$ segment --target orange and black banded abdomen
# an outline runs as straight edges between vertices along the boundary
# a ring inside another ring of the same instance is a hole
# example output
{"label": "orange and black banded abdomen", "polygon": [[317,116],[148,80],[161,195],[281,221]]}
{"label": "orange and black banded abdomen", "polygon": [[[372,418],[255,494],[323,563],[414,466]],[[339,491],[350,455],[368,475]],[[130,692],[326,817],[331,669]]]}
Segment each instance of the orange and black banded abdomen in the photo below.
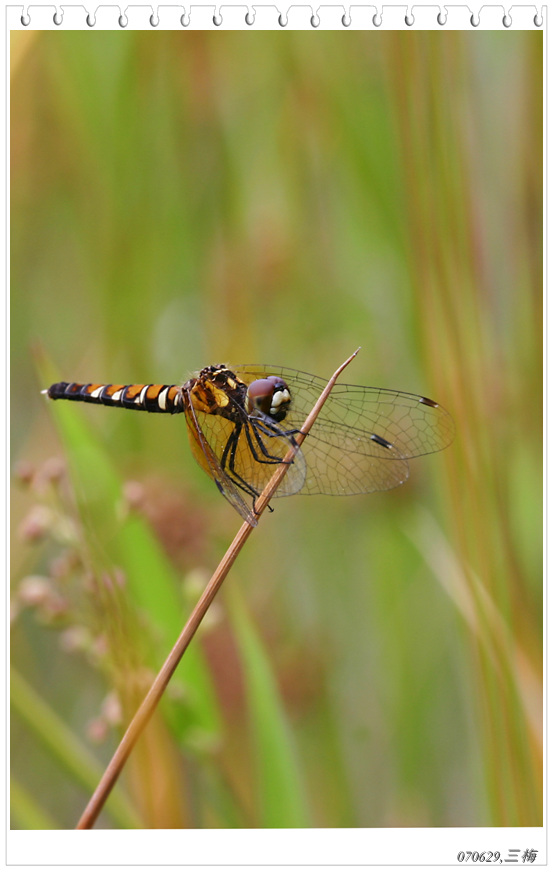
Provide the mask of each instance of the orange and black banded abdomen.
{"label": "orange and black banded abdomen", "polygon": [[184,411],[181,387],[174,385],[154,385],[133,384],[129,385],[65,383],[61,382],[53,385],[44,392],[53,400],[62,399],[114,406],[156,413],[179,413]]}

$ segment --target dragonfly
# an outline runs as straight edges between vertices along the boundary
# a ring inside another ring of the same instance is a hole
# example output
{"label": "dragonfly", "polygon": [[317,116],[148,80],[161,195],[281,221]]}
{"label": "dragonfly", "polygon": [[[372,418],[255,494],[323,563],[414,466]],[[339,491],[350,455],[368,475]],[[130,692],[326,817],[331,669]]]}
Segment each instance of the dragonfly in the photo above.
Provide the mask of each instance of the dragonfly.
{"label": "dragonfly", "polygon": [[220,364],[206,367],[182,385],[142,384],[55,383],[43,392],[50,398],[85,402],[155,413],[184,414],[193,457],[247,523],[256,526],[255,501],[292,446],[297,451],[274,497],[304,494],[354,495],[389,490],[404,483],[409,475],[409,459],[446,449],[456,433],[452,418],[442,406],[427,397],[394,390],[336,383],[300,449],[294,440],[327,382],[324,378],[281,366]]}

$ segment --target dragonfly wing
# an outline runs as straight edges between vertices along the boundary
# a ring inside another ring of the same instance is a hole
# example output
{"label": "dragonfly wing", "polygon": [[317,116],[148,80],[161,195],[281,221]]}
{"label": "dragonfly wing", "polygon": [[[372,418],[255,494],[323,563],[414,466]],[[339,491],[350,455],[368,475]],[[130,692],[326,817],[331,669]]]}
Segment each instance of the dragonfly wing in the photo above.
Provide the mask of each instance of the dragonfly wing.
{"label": "dragonfly wing", "polygon": [[[302,447],[307,465],[307,473],[302,494],[356,494],[387,490],[402,484],[409,476],[408,459],[443,449],[450,444],[454,436],[453,421],[445,409],[427,398],[403,392],[337,383],[328,398]],[[280,427],[299,429],[326,385],[326,380],[309,374],[281,367],[250,365],[232,369],[247,383],[270,374],[280,376],[287,382],[292,398],[291,407]]]}
{"label": "dragonfly wing", "polygon": [[350,495],[389,490],[405,482],[409,475],[409,464],[397,451],[394,447],[373,446],[371,455],[357,448],[359,444],[355,437],[344,433],[338,446],[329,440],[318,438],[320,434],[325,434],[324,426],[316,429],[315,424],[302,446],[307,466],[307,474],[302,494]]}
{"label": "dragonfly wing", "polygon": [[[198,419],[207,416],[195,411],[191,405],[187,404],[185,414],[191,450],[196,461],[200,466],[215,482],[219,490],[245,520],[253,526],[257,526],[257,519],[253,511],[253,507],[248,505],[243,498],[239,489],[224,471],[215,452],[211,446],[209,441],[201,428]],[[220,417],[219,422],[224,422],[232,428],[231,423]],[[221,440],[223,434],[219,434]],[[215,416],[208,416],[215,419]]]}
{"label": "dragonfly wing", "polygon": [[336,445],[344,429],[357,440],[361,453],[372,453],[374,446],[374,435],[389,441],[403,458],[412,458],[442,450],[453,441],[455,430],[452,418],[442,406],[427,398],[403,392],[374,388],[366,388],[350,385],[337,385],[323,409],[320,432],[317,437]]}
{"label": "dragonfly wing", "polygon": [[[261,421],[244,422],[236,438],[236,423],[221,415],[208,414],[194,408],[189,404],[186,414],[191,445],[194,456],[199,464],[215,482],[222,493],[249,523],[254,523],[253,506],[249,508],[243,494],[249,494],[252,500],[262,492],[280,462],[294,443],[276,424],[267,429]],[[306,475],[306,464],[302,452],[298,449],[289,470],[274,495],[276,497],[291,495],[298,492],[304,486]]]}
{"label": "dragonfly wing", "polygon": [[[452,418],[442,406],[424,397],[404,392],[338,383],[334,386],[313,427],[311,438],[316,438],[325,444],[339,448],[345,439],[353,439],[358,454],[380,457],[380,451],[374,436],[392,443],[398,455],[407,459],[442,450],[453,441],[455,430]],[[251,365],[234,369],[246,383],[271,374],[281,376],[288,384],[292,397],[291,408],[281,426],[299,429],[327,383],[324,379],[305,373],[281,367]]]}

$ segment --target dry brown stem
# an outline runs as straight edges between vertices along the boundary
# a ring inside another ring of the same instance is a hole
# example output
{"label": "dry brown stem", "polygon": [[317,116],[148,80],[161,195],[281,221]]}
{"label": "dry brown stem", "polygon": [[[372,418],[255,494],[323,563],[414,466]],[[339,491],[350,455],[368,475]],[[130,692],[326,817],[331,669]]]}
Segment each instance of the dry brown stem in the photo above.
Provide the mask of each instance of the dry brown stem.
{"label": "dry brown stem", "polygon": [[[248,522],[244,522],[207,585],[184,628],[122,738],[97,787],[89,801],[77,825],[76,829],[87,829],[92,827],[136,742],[146,726],[183,655],[221,585],[244,544],[254,529]],[[329,395],[339,375],[358,353],[358,348],[333,374],[295,439],[297,446],[301,445]],[[292,446],[254,505],[257,516],[262,514],[287,471],[296,451]]]}

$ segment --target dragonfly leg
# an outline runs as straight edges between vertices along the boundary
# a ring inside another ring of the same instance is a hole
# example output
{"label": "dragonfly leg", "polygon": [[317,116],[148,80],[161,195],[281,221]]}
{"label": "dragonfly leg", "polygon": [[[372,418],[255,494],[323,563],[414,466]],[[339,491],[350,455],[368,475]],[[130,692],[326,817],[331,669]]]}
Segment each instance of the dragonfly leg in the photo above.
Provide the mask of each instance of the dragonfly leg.
{"label": "dragonfly leg", "polygon": [[304,432],[300,429],[296,428],[285,430],[275,427],[274,427],[270,421],[266,421],[257,417],[255,419],[255,426],[265,434],[270,437],[281,436],[292,437],[297,434]]}
{"label": "dragonfly leg", "polygon": [[220,462],[223,469],[225,469],[229,452],[232,449],[234,453],[236,451],[236,447],[241,430],[242,426],[242,423],[237,423],[234,428],[231,434],[227,440]]}
{"label": "dragonfly leg", "polygon": [[[250,431],[248,425],[246,425],[246,437],[252,454],[256,461],[262,463],[277,464],[283,462],[283,458],[270,454],[260,437],[255,426],[252,423],[252,428],[258,447],[262,453],[267,459],[263,460],[257,453],[252,441]],[[263,428],[261,428],[264,433],[268,432]],[[277,435],[276,433],[269,435]]]}
{"label": "dragonfly leg", "polygon": [[[255,503],[260,493],[236,471],[236,453],[244,424],[243,422],[237,422],[225,445],[220,461],[221,467],[237,487],[252,497],[252,508],[255,515]],[[270,455],[256,430],[252,427],[258,447],[267,459],[261,458],[253,442],[249,429],[248,422],[245,426],[246,439],[253,458],[256,462],[268,464],[278,464],[283,462],[281,457]],[[272,513],[273,507],[267,506],[268,510]],[[269,435],[278,435],[275,431]],[[270,432],[263,429],[263,432]]]}
{"label": "dragonfly leg", "polygon": [[226,472],[236,485],[255,500],[260,495],[253,487],[238,474],[235,468],[235,462],[236,452],[243,424],[240,422],[236,423],[233,431],[229,437],[226,444],[220,461],[222,469]]}

